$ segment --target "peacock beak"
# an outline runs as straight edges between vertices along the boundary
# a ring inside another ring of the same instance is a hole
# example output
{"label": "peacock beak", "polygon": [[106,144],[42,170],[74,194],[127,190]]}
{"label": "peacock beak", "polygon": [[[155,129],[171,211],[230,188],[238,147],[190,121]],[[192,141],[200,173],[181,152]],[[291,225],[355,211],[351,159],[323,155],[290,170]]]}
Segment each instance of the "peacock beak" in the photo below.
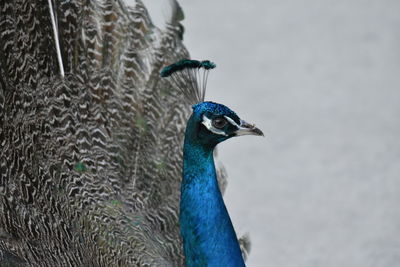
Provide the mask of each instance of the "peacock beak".
{"label": "peacock beak", "polygon": [[246,121],[242,120],[239,126],[238,127],[239,129],[235,132],[235,136],[248,135],[264,136],[263,132],[253,124],[247,123]]}

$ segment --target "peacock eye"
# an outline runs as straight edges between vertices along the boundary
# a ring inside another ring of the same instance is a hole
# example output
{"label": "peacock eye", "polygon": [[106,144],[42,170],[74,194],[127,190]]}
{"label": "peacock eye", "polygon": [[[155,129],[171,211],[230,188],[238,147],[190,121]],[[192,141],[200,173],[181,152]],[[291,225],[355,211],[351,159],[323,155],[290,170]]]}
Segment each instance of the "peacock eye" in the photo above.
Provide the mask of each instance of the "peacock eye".
{"label": "peacock eye", "polygon": [[222,129],[227,123],[226,119],[222,118],[217,118],[213,120],[212,123],[213,127],[217,128],[218,129]]}

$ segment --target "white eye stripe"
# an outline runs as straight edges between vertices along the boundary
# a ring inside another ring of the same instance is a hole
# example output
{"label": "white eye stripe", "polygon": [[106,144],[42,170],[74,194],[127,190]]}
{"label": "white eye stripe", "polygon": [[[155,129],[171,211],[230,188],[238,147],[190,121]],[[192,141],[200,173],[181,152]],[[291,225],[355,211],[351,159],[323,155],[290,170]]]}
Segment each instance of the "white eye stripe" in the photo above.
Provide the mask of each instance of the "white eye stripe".
{"label": "white eye stripe", "polygon": [[203,114],[203,119],[202,124],[210,131],[214,133],[219,135],[228,136],[223,130],[218,129],[213,126],[212,125],[212,120],[210,119],[204,115]]}
{"label": "white eye stripe", "polygon": [[240,125],[239,125],[232,119],[230,117],[224,116],[230,124],[239,128],[240,128]]}

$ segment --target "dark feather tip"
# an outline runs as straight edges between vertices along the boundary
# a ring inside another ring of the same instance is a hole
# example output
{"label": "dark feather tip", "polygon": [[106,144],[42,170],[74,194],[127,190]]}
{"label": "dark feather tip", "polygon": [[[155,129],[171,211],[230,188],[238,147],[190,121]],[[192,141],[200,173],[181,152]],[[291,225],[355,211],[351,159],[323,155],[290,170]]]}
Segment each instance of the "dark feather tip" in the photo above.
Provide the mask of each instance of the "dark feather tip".
{"label": "dark feather tip", "polygon": [[216,67],[216,64],[208,60],[201,61],[195,60],[184,59],[168,66],[164,67],[160,73],[161,78],[162,77],[167,77],[176,72],[184,69],[191,68],[203,68],[207,70],[212,69]]}

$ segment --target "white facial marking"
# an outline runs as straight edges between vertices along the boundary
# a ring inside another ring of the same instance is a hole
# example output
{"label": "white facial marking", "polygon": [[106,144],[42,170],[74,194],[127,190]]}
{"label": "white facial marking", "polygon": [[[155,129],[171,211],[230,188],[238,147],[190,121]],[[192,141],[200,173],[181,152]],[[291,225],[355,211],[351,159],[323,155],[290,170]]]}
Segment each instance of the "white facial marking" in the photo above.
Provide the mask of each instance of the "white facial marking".
{"label": "white facial marking", "polygon": [[[255,126],[253,125],[251,125],[243,120],[241,120],[241,124],[239,125],[232,119],[226,116],[224,116],[228,121],[230,123],[238,128],[239,129],[235,132],[236,136],[247,135],[248,135]],[[244,127],[240,125],[247,125],[247,127]],[[251,128],[248,127],[251,126]]]}
{"label": "white facial marking", "polygon": [[232,119],[230,117],[224,116],[230,124],[239,128],[241,128],[240,125],[239,125]]}
{"label": "white facial marking", "polygon": [[216,134],[226,136],[228,135],[222,130],[216,128],[212,126],[212,120],[207,117],[204,115],[203,114],[203,119],[202,124],[210,131]]}

